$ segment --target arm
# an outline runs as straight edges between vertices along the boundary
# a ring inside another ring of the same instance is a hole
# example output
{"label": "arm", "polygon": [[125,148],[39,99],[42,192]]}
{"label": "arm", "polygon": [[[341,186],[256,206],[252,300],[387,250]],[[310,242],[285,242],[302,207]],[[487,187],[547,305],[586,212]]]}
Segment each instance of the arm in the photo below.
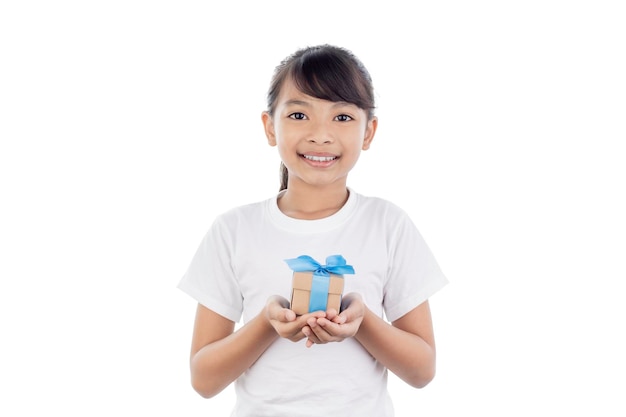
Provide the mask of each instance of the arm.
{"label": "arm", "polygon": [[192,386],[202,397],[209,398],[220,392],[249,367],[277,337],[268,322],[263,320],[259,315],[233,334],[235,322],[223,317],[198,303],[193,334],[190,365]]}
{"label": "arm", "polygon": [[284,337],[295,342],[305,337],[301,330],[312,314],[298,317],[288,307],[288,301],[281,297],[274,296],[269,299],[267,304],[259,314],[234,333],[235,323],[199,304],[197,309],[193,333],[190,362],[192,387],[202,396],[208,398],[219,393],[251,366],[278,337]]}
{"label": "arm", "polygon": [[347,337],[355,337],[372,356],[410,385],[419,388],[426,386],[434,377],[435,371],[435,350],[434,335],[429,305],[427,300],[397,320],[390,324],[371,312],[364,304],[358,294],[349,294],[344,297],[345,308],[338,316],[329,311],[328,318],[309,319],[303,331],[309,339],[307,344],[341,341]]}
{"label": "arm", "polygon": [[435,369],[436,355],[431,316],[428,300],[395,321],[390,325],[367,308],[358,332],[355,337],[375,358],[395,374],[410,385],[417,388],[421,388],[427,385],[435,376]]}

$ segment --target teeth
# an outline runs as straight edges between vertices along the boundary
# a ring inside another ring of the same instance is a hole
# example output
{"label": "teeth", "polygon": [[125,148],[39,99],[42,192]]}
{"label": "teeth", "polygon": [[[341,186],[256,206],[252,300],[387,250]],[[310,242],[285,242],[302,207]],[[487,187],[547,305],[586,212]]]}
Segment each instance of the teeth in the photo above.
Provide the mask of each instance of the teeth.
{"label": "teeth", "polygon": [[328,156],[322,157],[324,156],[319,156],[303,155],[304,157],[305,158],[312,161],[323,162],[331,161],[335,159],[337,158],[334,156]]}

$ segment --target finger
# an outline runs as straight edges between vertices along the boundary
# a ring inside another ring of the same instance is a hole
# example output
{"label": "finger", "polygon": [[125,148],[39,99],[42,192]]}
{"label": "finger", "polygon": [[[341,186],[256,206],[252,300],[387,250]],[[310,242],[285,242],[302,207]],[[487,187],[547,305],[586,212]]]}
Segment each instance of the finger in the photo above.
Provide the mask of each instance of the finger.
{"label": "finger", "polygon": [[312,328],[317,327],[318,320],[326,317],[327,313],[324,311],[318,311],[311,313],[306,316],[306,323]]}
{"label": "finger", "polygon": [[354,327],[351,323],[340,324],[330,321],[321,318],[318,322],[318,328],[323,329],[326,335],[327,336],[322,336],[320,331],[316,332],[317,336],[321,338],[328,341],[340,341],[345,339],[345,338],[353,336],[355,332]]}
{"label": "finger", "polygon": [[286,308],[276,308],[270,310],[269,315],[271,320],[274,320],[283,323],[289,323],[295,321],[296,317],[295,313],[291,310]]}
{"label": "finger", "polygon": [[349,321],[348,319],[349,317],[349,312],[345,311],[344,311],[330,319],[333,323],[339,324],[343,324]]}
{"label": "finger", "polygon": [[340,324],[348,323],[355,319],[355,311],[348,306],[347,308],[342,311],[341,312],[336,318],[336,320],[333,320],[335,323]]}
{"label": "finger", "polygon": [[319,319],[318,322],[318,326],[324,329],[325,332],[330,336],[335,336],[339,334],[341,329],[340,328],[338,323],[325,319]]}
{"label": "finger", "polygon": [[328,320],[332,320],[338,315],[338,311],[336,309],[332,308],[330,308],[326,313],[326,317]]}
{"label": "finger", "polygon": [[315,326],[311,326],[312,335],[308,337],[314,341],[319,344],[323,344],[334,340],[333,335],[328,332],[326,328],[328,325],[333,323],[324,318],[319,318]]}
{"label": "finger", "polygon": [[328,314],[324,311],[316,311],[308,314],[309,317],[313,317],[317,319],[318,318],[326,317],[327,315]]}
{"label": "finger", "polygon": [[308,345],[311,345],[315,343],[321,343],[321,342],[314,332],[309,326],[305,326],[302,330],[302,334],[307,338],[307,347],[311,347]]}
{"label": "finger", "polygon": [[297,316],[296,315],[294,311],[286,308],[281,312],[283,313],[284,321],[289,322],[295,321]]}

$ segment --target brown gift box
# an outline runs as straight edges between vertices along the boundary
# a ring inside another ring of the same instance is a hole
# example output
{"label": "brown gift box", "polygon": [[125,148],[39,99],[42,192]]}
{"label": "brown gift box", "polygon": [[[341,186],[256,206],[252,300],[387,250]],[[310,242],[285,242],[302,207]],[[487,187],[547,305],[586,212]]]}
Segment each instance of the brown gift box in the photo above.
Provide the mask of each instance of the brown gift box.
{"label": "brown gift box", "polygon": [[[291,310],[298,315],[302,315],[309,312],[309,306],[313,276],[313,272],[294,272],[293,276],[291,304]],[[330,279],[326,310],[333,308],[338,312],[340,311],[341,302],[344,285],[344,279],[342,275],[330,274]]]}

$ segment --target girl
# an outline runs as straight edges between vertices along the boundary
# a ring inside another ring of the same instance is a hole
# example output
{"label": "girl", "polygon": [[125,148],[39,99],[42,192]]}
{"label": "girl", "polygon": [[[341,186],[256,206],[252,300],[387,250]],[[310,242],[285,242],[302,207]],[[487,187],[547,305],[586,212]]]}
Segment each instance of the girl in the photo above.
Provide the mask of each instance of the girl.
{"label": "girl", "polygon": [[[261,116],[268,144],[277,147],[283,165],[280,193],[267,200],[235,208],[215,218],[178,287],[198,301],[192,340],[190,365],[192,386],[202,397],[213,397],[234,381],[237,401],[231,416],[255,416],[393,416],[393,407],[387,389],[388,369],[412,386],[425,387],[435,375],[435,345],[428,298],[448,282],[407,213],[386,200],[361,195],[347,186],[347,176],[358,160],[361,151],[369,148],[377,129],[373,89],[368,71],[352,53],[340,47],[325,45],[301,49],[278,65],[269,89],[267,110]],[[333,308],[298,315],[290,309],[292,271],[285,260],[307,255],[322,263],[330,255],[340,254],[355,272],[343,277],[345,287],[340,312]],[[235,324],[243,315],[243,325],[235,332]]]}

